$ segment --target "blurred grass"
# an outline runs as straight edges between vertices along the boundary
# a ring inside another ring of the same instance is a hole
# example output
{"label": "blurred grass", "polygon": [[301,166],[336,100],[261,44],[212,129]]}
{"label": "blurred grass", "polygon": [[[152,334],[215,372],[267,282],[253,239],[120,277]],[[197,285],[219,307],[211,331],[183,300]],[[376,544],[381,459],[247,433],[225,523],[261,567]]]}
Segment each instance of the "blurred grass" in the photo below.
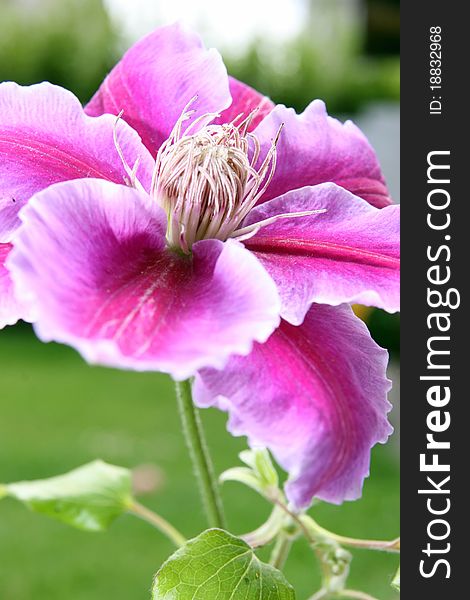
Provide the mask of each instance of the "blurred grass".
{"label": "blurred grass", "polygon": [[97,0],[24,0],[20,3],[16,0],[0,0],[0,21],[2,28],[0,39],[0,81],[11,80],[23,85],[28,85],[45,80],[62,86],[74,92],[82,102],[87,102],[95,92],[102,81],[104,76],[114,65],[117,59],[118,34],[110,21],[101,1]]}
{"label": "blurred grass", "polygon": [[[329,0],[323,3],[313,0],[305,0],[311,8],[303,30],[297,38],[281,45],[261,34],[246,44],[241,53],[239,48],[224,51],[224,61],[232,75],[271,97],[273,101],[291,106],[300,112],[315,98],[324,99],[331,114],[355,113],[371,101],[399,101],[399,59],[395,43],[399,41],[397,22],[399,15],[397,8],[383,11],[383,0],[371,0],[369,10],[371,17],[365,31],[361,10],[350,10],[346,0]],[[0,0],[0,23],[5,23],[0,40],[0,81],[11,80],[26,85],[46,80],[71,90],[84,103],[90,99],[106,74],[120,57],[119,48],[126,49],[128,44],[122,39],[123,33],[110,18],[101,0]],[[366,54],[365,48],[374,49],[379,40],[392,42],[392,53]],[[155,22],[160,13],[155,10]],[[396,0],[386,2],[396,4]]]}
{"label": "blurred grass", "polygon": [[[1,391],[0,404],[0,482],[45,477],[60,473],[98,457],[110,462],[130,467],[151,463],[158,465],[165,474],[163,488],[141,500],[177,525],[188,536],[196,535],[205,526],[178,422],[171,383],[168,378],[157,374],[140,374],[87,366],[73,350],[54,344],[41,344],[25,326],[2,331],[0,338]],[[119,519],[106,534],[83,533],[29,512],[8,498],[0,503],[0,596],[2,600],[58,599],[89,600],[108,598],[141,600],[148,599],[153,574],[172,550],[170,544],[148,525],[129,516]],[[397,535],[399,500],[397,464],[393,445],[374,449],[371,480],[367,480],[363,500],[340,507],[320,505],[313,510],[320,524],[346,535],[391,538]],[[397,564],[396,556],[361,551],[355,553],[350,585],[370,592],[382,600],[397,598],[389,585]],[[241,533],[254,528],[268,515],[269,506],[252,492],[234,484],[226,484],[223,493],[232,532]],[[238,451],[244,448],[244,440],[231,438],[225,431],[225,416],[217,411],[204,411],[203,416],[218,472],[236,464]],[[286,574],[296,588],[299,600],[305,599],[318,586],[318,569],[306,544],[301,542],[294,547],[287,564]]]}

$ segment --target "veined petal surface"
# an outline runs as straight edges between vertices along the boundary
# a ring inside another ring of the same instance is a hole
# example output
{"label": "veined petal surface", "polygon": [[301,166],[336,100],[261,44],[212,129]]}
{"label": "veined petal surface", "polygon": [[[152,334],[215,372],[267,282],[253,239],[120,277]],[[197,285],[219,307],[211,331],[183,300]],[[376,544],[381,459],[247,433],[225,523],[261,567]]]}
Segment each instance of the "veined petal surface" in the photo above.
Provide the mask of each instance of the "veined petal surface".
{"label": "veined petal surface", "polygon": [[379,208],[392,204],[387,189],[376,154],[360,129],[350,121],[343,123],[327,115],[324,101],[314,100],[300,116],[292,109],[279,104],[260,124],[254,131],[261,144],[261,159],[267,152],[282,125],[282,128],[277,147],[277,165],[273,179],[260,201],[263,202],[300,187],[328,182],[334,182]]}
{"label": "veined petal surface", "polygon": [[254,252],[276,282],[282,299],[282,317],[294,324],[300,323],[312,302],[336,305],[344,303],[356,303],[379,307],[391,312],[399,310],[400,300],[400,254],[399,225],[400,206],[396,205],[378,209],[335,184],[324,184],[297,189],[256,207],[248,214],[247,225],[285,213],[321,210],[326,212],[300,217],[279,219],[271,224],[261,228],[255,236],[245,242],[247,248]]}
{"label": "veined petal surface", "polygon": [[245,117],[254,112],[248,131],[253,131],[266,116],[274,109],[275,105],[270,99],[251,87],[229,75],[229,84],[232,101],[229,107],[223,111],[220,117],[214,120],[214,124],[220,124],[229,123],[239,115],[241,114]]}
{"label": "veined petal surface", "polygon": [[98,118],[92,118],[86,115],[78,99],[71,93],[64,89],[46,82],[25,87],[10,82],[0,84],[0,242],[10,242],[19,224],[18,212],[33,194],[57,182],[89,177],[123,183],[126,173],[113,140],[113,133],[115,126],[118,140],[124,156],[131,167],[139,159],[138,178],[147,190],[149,188],[153,166],[153,161],[137,135],[130,127],[121,121],[116,126],[115,119],[109,115]]}
{"label": "veined petal surface", "polygon": [[5,265],[8,256],[12,248],[11,244],[4,244],[0,243],[0,329],[6,326],[15,324],[18,320],[26,315],[24,308],[15,298],[13,283],[8,270]]}
{"label": "veined petal surface", "polygon": [[123,111],[123,117],[139,134],[154,157],[160,146],[168,137],[188,102],[197,95],[196,101],[190,106],[195,113],[182,127],[189,125],[191,121],[206,113],[219,112],[228,107],[231,102],[227,73],[221,57],[215,49],[205,49],[199,36],[178,24],[159,28],[132,46],[106,78],[98,91],[86,107],[86,112],[93,116],[109,113],[116,115]]}
{"label": "veined petal surface", "polygon": [[196,378],[193,391],[196,404],[202,407],[216,406],[230,414],[228,428],[233,435],[246,435],[251,445],[268,447],[282,467],[290,473],[286,489],[287,497],[298,508],[308,507],[314,497],[333,503],[357,499],[361,495],[364,478],[369,475],[370,449],[378,442],[385,442],[392,431],[386,416],[391,407],[387,400],[390,383],[386,377],[387,353],[372,340],[364,323],[357,318],[348,306],[333,307],[314,304],[301,326],[293,326],[284,321],[264,345],[257,344],[248,357],[232,357],[224,370],[203,369]]}
{"label": "veined petal surface", "polygon": [[221,368],[232,353],[245,354],[250,352],[253,341],[264,342],[278,324],[280,304],[275,284],[256,258],[237,241],[205,240],[194,244],[192,259],[169,251],[165,243],[166,217],[162,209],[152,203],[147,195],[133,189],[98,180],[82,180],[55,185],[36,195],[21,213],[22,223],[8,264],[20,298],[34,309],[37,334],[45,341],[54,340],[75,346],[90,362],[131,369],[165,371],[179,380],[193,375],[197,369],[206,366]]}

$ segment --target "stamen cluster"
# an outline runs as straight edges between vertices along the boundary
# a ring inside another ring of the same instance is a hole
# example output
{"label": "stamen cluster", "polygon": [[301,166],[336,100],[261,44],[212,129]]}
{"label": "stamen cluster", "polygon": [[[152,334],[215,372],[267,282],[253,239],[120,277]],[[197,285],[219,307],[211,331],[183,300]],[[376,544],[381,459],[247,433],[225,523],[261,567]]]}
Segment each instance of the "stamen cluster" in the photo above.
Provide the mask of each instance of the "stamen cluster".
{"label": "stamen cluster", "polygon": [[166,211],[168,217],[167,240],[170,247],[189,254],[194,243],[203,239],[219,239],[224,241],[231,237],[237,237],[236,231],[268,186],[275,171],[277,137],[260,166],[256,168],[260,153],[260,146],[255,136],[247,132],[253,113],[237,125],[241,115],[229,124],[219,125],[209,124],[204,126],[196,133],[190,133],[197,123],[210,121],[217,115],[209,114],[196,119],[182,134],[182,123],[193,113],[186,108],[168,138],[164,143],[157,154],[152,186],[152,195]]}

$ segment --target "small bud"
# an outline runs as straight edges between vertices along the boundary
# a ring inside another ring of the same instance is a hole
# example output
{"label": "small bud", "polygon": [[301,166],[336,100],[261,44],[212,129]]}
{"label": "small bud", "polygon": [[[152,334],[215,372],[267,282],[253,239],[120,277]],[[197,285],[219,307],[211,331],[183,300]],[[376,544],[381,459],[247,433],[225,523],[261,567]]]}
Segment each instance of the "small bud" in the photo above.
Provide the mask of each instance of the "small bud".
{"label": "small bud", "polygon": [[264,491],[260,483],[259,479],[251,469],[244,467],[235,467],[225,471],[220,475],[219,480],[222,483],[229,481],[235,481],[243,484],[253,489],[264,496]]}
{"label": "small bud", "polygon": [[239,454],[240,458],[248,467],[235,467],[224,472],[220,477],[220,482],[229,481],[237,481],[250,487],[271,501],[280,497],[279,482],[278,475],[273,465],[268,451],[263,448],[243,451]]}

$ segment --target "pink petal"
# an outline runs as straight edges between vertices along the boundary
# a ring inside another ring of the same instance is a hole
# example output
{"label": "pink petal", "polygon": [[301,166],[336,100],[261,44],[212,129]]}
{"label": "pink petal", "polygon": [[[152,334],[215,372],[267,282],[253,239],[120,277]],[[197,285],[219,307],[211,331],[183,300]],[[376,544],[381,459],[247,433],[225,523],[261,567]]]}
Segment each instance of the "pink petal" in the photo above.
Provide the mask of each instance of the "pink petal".
{"label": "pink petal", "polygon": [[[17,212],[33,194],[56,182],[87,177],[97,177],[120,183],[124,181],[125,172],[113,141],[114,117],[106,116],[95,119],[85,115],[78,99],[68,91],[48,83],[24,87],[8,82],[0,84],[0,242],[9,242],[19,223]],[[153,165],[153,161],[137,135],[129,126],[122,122],[118,126],[118,138],[125,156],[131,166],[140,157],[139,178],[144,185],[149,186]]]}
{"label": "pink petal", "polygon": [[400,209],[397,204],[379,210],[335,184],[324,184],[293,191],[256,207],[248,216],[247,225],[279,214],[324,209],[324,213],[288,219],[280,219],[261,229],[257,235],[245,242],[246,246],[255,253],[277,284],[282,300],[282,317],[294,324],[300,323],[312,302],[335,305],[352,302],[379,307],[391,312],[399,310],[399,277],[400,273],[399,218]]}
{"label": "pink petal", "polygon": [[357,499],[361,494],[364,478],[369,475],[370,450],[378,442],[385,442],[392,430],[385,416],[391,408],[386,396],[391,384],[386,377],[387,353],[372,340],[365,326],[347,306],[335,307],[314,305],[300,328],[284,322],[264,345],[256,344],[248,357],[232,357],[223,372],[204,368],[197,377],[193,390],[196,403],[200,406],[216,406],[230,413],[229,429],[233,435],[247,435],[251,445],[267,446],[290,476],[286,488],[288,499],[300,508],[307,507],[315,496],[333,503]]}
{"label": "pink petal", "polygon": [[11,244],[4,244],[0,243],[0,330],[7,325],[13,325],[21,318],[26,316],[26,312],[20,303],[16,300],[14,292],[13,283],[10,277],[10,273],[5,266],[5,262],[12,248]]}
{"label": "pink petal", "polygon": [[133,189],[98,180],[81,180],[55,185],[36,195],[20,214],[24,224],[17,234],[9,265],[20,298],[35,309],[36,329],[41,339],[63,342],[76,347],[89,362],[139,370],[159,370],[170,373],[176,378],[186,378],[203,366],[222,367],[231,353],[248,354],[254,340],[265,341],[279,322],[279,299],[275,285],[255,257],[237,242],[201,241],[193,246],[193,260],[169,251],[165,244],[166,217],[163,211],[144,194]]}
{"label": "pink petal", "polygon": [[[17,200],[15,196],[11,194],[8,196],[6,191],[0,191],[0,194],[5,194],[2,198],[0,195],[0,243],[6,243],[11,241],[13,235],[20,223],[18,216],[18,212],[25,202],[19,199]],[[7,186],[1,180],[2,174],[0,170],[0,190],[5,189]]]}
{"label": "pink petal", "polygon": [[275,107],[274,103],[268,98],[249,86],[230,76],[229,79],[230,93],[232,97],[232,102],[230,106],[222,112],[220,118],[214,120],[214,124],[222,124],[230,122],[241,114],[248,116],[253,110],[257,111],[252,120],[248,131],[253,131],[259,124]]}
{"label": "pink petal", "polygon": [[391,203],[377,157],[364,134],[350,121],[343,123],[328,116],[323,102],[315,99],[300,116],[292,109],[288,109],[281,105],[277,106],[254,131],[262,146],[261,158],[266,154],[281,125],[283,126],[278,145],[278,159],[274,177],[262,199],[266,201],[293,189],[326,182],[333,182],[363,198],[376,207],[380,208]]}
{"label": "pink petal", "polygon": [[198,36],[177,24],[157,29],[129,49],[122,59],[105,79],[102,85],[85,109],[88,114],[95,116],[105,113],[117,114],[123,109],[123,118],[141,135],[145,145],[155,155],[162,142],[167,138],[187,103],[197,94],[198,98],[191,108],[197,111],[193,119],[209,112],[219,112],[230,105],[230,96],[226,69],[218,52],[214,49],[206,50]]}

